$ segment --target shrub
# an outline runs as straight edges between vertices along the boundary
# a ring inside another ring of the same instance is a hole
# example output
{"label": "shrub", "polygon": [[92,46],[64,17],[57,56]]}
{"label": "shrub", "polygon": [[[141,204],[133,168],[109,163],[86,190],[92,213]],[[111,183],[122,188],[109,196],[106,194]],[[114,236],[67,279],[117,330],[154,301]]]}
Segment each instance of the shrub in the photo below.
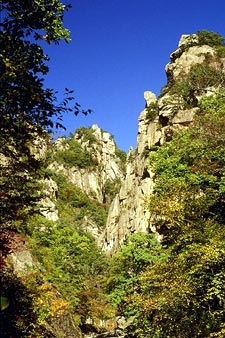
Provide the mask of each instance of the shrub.
{"label": "shrub", "polygon": [[186,74],[174,83],[171,88],[171,93],[180,96],[183,100],[186,108],[191,108],[197,106],[198,102],[196,96],[204,94],[206,88],[213,87],[219,87],[225,83],[225,74],[223,70],[218,67],[218,68],[213,67],[208,65],[208,60],[201,64],[197,64],[192,66],[188,74]]}
{"label": "shrub", "polygon": [[65,166],[70,167],[76,166],[80,168],[83,168],[92,167],[96,165],[94,161],[93,160],[91,153],[86,150],[84,150],[80,144],[75,140],[74,139],[70,139],[67,143],[69,146],[69,148],[64,150],[57,151],[54,156],[54,159],[60,163],[63,163]]}
{"label": "shrub", "polygon": [[[76,130],[76,134],[85,142],[86,141],[90,142],[88,143],[96,142],[96,137],[95,137],[93,129],[91,128],[90,128],[81,127]],[[71,138],[72,140],[72,137]]]}
{"label": "shrub", "polygon": [[154,121],[155,119],[158,115],[158,111],[159,109],[157,103],[152,102],[151,104],[150,102],[150,105],[146,107],[147,112],[146,117],[146,119],[150,122]]}
{"label": "shrub", "polygon": [[199,41],[199,45],[208,45],[212,47],[219,46],[224,46],[225,40],[225,38],[220,35],[220,34],[213,32],[212,32],[205,30],[201,30],[197,32],[198,39]]}
{"label": "shrub", "polygon": [[[54,179],[57,183],[59,188],[58,195],[59,195],[58,202],[58,206],[60,213],[65,213],[65,209],[68,209],[69,214],[73,214],[73,222],[79,225],[83,220],[84,216],[86,216],[96,223],[99,228],[103,228],[106,223],[108,207],[99,203],[99,202],[91,198],[84,192],[78,187],[71,184],[64,176],[58,174],[54,176]],[[68,217],[65,214],[64,217]]]}
{"label": "shrub", "polygon": [[104,185],[104,191],[106,198],[107,202],[112,200],[119,191],[119,190],[121,186],[121,180],[117,178],[114,180],[107,180]]}

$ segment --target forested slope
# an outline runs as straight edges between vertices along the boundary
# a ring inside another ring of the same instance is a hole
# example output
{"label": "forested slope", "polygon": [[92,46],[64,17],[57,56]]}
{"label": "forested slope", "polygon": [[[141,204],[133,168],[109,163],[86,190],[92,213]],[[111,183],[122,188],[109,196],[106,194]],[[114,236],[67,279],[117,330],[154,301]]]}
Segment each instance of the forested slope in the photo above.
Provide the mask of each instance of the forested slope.
{"label": "forested slope", "polygon": [[[154,184],[153,191],[151,186],[149,195],[144,195],[145,207],[149,212],[149,223],[154,232],[160,237],[160,245],[156,246],[155,240],[132,235],[127,241],[127,245],[120,249],[113,259],[120,262],[111,290],[113,298],[117,303],[121,312],[127,316],[134,316],[133,324],[127,329],[128,337],[205,337],[224,337],[225,333],[225,283],[225,166],[225,103],[224,42],[223,38],[214,33],[202,31],[195,35],[182,37],[178,50],[171,55],[171,62],[167,67],[168,82],[157,101],[147,107],[151,119],[163,124],[158,128],[164,131],[164,136],[148,148],[147,165]],[[200,50],[199,56],[206,56],[200,61],[196,56]]]}
{"label": "forested slope", "polygon": [[[4,48],[1,57],[3,71],[1,76],[2,92],[1,100],[2,118],[0,122],[1,226],[0,238],[1,260],[1,310],[0,315],[1,337],[80,337],[82,329],[90,323],[95,337],[106,328],[101,323],[111,320],[111,334],[129,337],[170,338],[223,338],[225,334],[225,152],[225,53],[224,38],[215,33],[202,31],[190,36],[183,36],[166,69],[168,81],[157,99],[153,93],[146,93],[146,108],[140,115],[137,148],[129,152],[128,156],[118,149],[112,137],[95,125],[90,128],[81,128],[68,137],[52,142],[49,135],[54,126],[52,119],[58,117],[56,125],[60,126],[63,113],[71,109],[66,106],[72,100],[71,93],[67,88],[63,103],[57,105],[53,90],[44,88],[42,77],[47,73],[46,58],[41,47],[27,38],[31,35],[36,39],[44,38],[50,43],[69,38],[69,32],[62,27],[63,12],[67,8],[57,1],[49,1],[49,7],[42,6],[38,0],[33,7],[22,2],[4,1],[4,10],[11,14],[3,20],[1,37]],[[80,105],[76,103],[74,108],[77,114]],[[46,31],[44,37],[39,34],[40,29]],[[122,317],[124,324],[119,326]]]}

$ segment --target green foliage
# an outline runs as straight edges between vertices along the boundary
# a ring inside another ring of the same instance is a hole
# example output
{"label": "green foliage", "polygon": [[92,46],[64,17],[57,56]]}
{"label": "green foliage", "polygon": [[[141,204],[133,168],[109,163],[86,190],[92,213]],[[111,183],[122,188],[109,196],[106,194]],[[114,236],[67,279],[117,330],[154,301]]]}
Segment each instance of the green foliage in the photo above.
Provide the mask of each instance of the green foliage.
{"label": "green foliage", "polygon": [[81,168],[86,168],[96,166],[96,165],[90,152],[82,148],[82,147],[79,142],[78,142],[72,137],[66,142],[65,146],[69,145],[68,149],[66,148],[63,150],[59,150],[54,153],[53,158],[54,159],[58,162],[63,164],[68,167],[73,167],[73,166]]}
{"label": "green foliage", "polygon": [[[17,29],[21,31],[19,32],[24,32],[25,36],[28,36],[34,33],[34,39],[45,39],[49,43],[53,42],[57,42],[62,39],[69,41],[70,32],[63,27],[63,19],[64,11],[71,6],[69,5],[63,5],[60,1],[48,0],[45,4],[40,0],[31,1],[28,5],[22,1],[15,2],[11,0],[3,1],[2,2],[2,9],[6,11],[7,15],[4,19],[3,26],[6,22],[10,30]],[[40,30],[44,33],[41,35]],[[10,17],[14,20],[9,20]]]}
{"label": "green foliage", "polygon": [[44,269],[45,280],[52,283],[72,305],[74,311],[79,311],[79,304],[81,301],[83,291],[90,279],[94,280],[96,275],[97,276],[104,272],[106,262],[103,256],[99,251],[95,242],[89,235],[83,232],[75,222],[73,224],[62,218],[62,221],[59,220],[58,224],[47,220],[43,217],[39,216],[30,220],[30,229],[32,229],[30,240],[30,244],[38,259]]}
{"label": "green foliage", "polygon": [[216,53],[219,58],[224,58],[225,56],[225,45],[221,46],[217,46],[215,47]]}
{"label": "green foliage", "polygon": [[[24,223],[27,214],[31,212],[40,197],[36,195],[40,188],[37,183],[41,176],[41,168],[44,158],[38,155],[43,144],[47,145],[48,139],[45,129],[51,129],[53,125],[53,116],[56,121],[56,127],[60,125],[62,115],[67,109],[67,103],[71,98],[67,90],[65,101],[61,105],[56,103],[56,99],[53,90],[44,88],[43,77],[49,72],[46,63],[47,59],[41,47],[36,41],[42,35],[49,42],[57,42],[61,39],[68,40],[70,32],[63,27],[63,12],[68,7],[57,1],[47,1],[44,5],[42,1],[31,1],[27,3],[23,1],[13,1],[9,0],[1,2],[1,8],[4,12],[1,23],[0,42],[1,46],[0,65],[0,108],[1,112],[0,125],[0,142],[1,154],[0,173],[1,179],[0,214],[1,224],[5,227],[15,220],[19,220]],[[31,151],[35,139],[41,143],[33,147],[37,150]]]}
{"label": "green foliage", "polygon": [[[68,104],[73,100],[72,91],[66,88],[64,99],[59,103],[53,90],[45,87],[44,78],[49,70],[47,64],[48,58],[45,54],[38,40],[43,39],[49,43],[57,43],[61,40],[69,41],[69,31],[63,27],[63,13],[71,5],[63,5],[59,0],[37,1],[39,0],[21,1],[3,0],[1,4],[1,10],[5,13],[2,17],[0,35],[1,52],[0,59],[0,138],[1,159],[0,164],[1,187],[0,204],[0,222],[5,227],[19,218],[23,224],[27,215],[31,212],[41,196],[37,196],[37,191],[41,190],[37,183],[42,175],[41,169],[44,161],[43,152],[49,141],[48,133],[54,128],[63,127],[62,123],[63,113],[74,110]],[[80,111],[79,104],[75,103],[74,111],[76,115]]]}
{"label": "green foliage", "polygon": [[160,243],[156,239],[154,234],[142,233],[137,233],[129,236],[127,242],[122,246],[118,252],[113,258],[114,261],[120,260],[120,267],[116,267],[119,273],[123,271],[129,276],[135,276],[139,274],[148,266],[154,263],[155,260],[162,260],[165,258],[163,254],[159,254],[162,248]]}
{"label": "green foliage", "polygon": [[149,266],[153,265],[157,261],[166,261],[167,257],[162,251],[162,247],[153,234],[138,233],[130,236],[127,241],[113,257],[112,259],[109,283],[108,287],[110,291],[110,296],[112,300],[113,304],[117,305],[122,314],[128,316],[133,315],[139,312],[139,310],[136,306],[136,297],[138,297],[138,293],[141,273]]}
{"label": "green foliage", "polygon": [[217,33],[205,30],[201,30],[197,32],[198,39],[199,41],[198,43],[201,45],[207,45],[212,47],[219,46],[224,46],[225,42],[225,41],[224,37]]}
{"label": "green foliage", "polygon": [[212,112],[215,116],[216,114],[217,121],[219,117],[222,121],[224,117],[225,101],[225,92],[224,87],[223,89],[219,89],[221,90],[215,94],[217,95],[204,96],[200,99],[199,106],[203,112],[204,110],[210,114]]}
{"label": "green foliage", "polygon": [[126,159],[127,155],[125,151],[122,150],[117,147],[116,146],[115,152],[116,156],[123,162],[121,163],[126,163]]}
{"label": "green foliage", "polygon": [[[49,70],[47,64],[48,58],[45,54],[39,39],[44,40],[48,43],[59,43],[60,39],[68,42],[70,33],[63,25],[63,15],[65,10],[70,7],[57,0],[41,0],[21,1],[3,0],[1,4],[2,15],[0,34],[1,53],[0,58],[0,158],[0,223],[1,229],[0,246],[7,249],[4,258],[11,252],[12,247],[4,243],[2,235],[7,234],[6,227],[35,236],[32,239],[35,251],[43,265],[49,264],[48,279],[53,279],[56,285],[61,272],[66,282],[68,278],[69,265],[62,269],[63,257],[56,257],[58,253],[66,254],[66,246],[63,252],[62,242],[67,243],[67,236],[71,245],[78,245],[77,251],[84,260],[86,247],[90,245],[91,240],[68,229],[61,233],[56,227],[43,220],[38,224],[38,220],[33,217],[33,224],[28,224],[28,218],[31,222],[31,215],[37,213],[38,203],[42,197],[42,181],[45,170],[45,158],[50,141],[49,133],[55,128],[63,127],[62,122],[63,114],[73,110],[70,106],[72,90],[66,89],[63,101],[58,103],[54,90],[47,88],[44,83],[44,79]],[[9,305],[0,316],[0,337],[53,337],[53,333],[47,332],[40,321],[45,317],[46,307],[41,303],[35,303],[35,299],[40,295],[38,290],[38,277],[33,280],[30,273],[27,282],[14,276],[14,272],[3,268],[1,272],[1,291],[9,300]],[[57,300],[53,308],[55,316],[60,302]],[[79,104],[75,102],[74,113],[80,112]],[[49,261],[42,259],[45,253],[49,256]],[[52,244],[58,238],[57,247]],[[34,281],[33,286],[29,285],[29,281]],[[50,258],[52,252],[55,252],[51,260]],[[37,231],[36,225],[41,225]],[[15,244],[12,240],[9,245]],[[53,268],[54,273],[50,275]],[[71,260],[69,264],[74,264]]]}
{"label": "green foliage", "polygon": [[[73,314],[78,314],[83,321],[89,316],[96,318],[109,318],[115,315],[113,307],[109,303],[109,297],[119,313],[128,317],[135,315],[133,323],[127,330],[128,337],[176,338],[224,338],[225,298],[225,232],[224,228],[225,208],[225,150],[225,99],[224,90],[217,91],[216,95],[204,97],[198,102],[195,96],[203,94],[206,87],[223,87],[225,78],[223,68],[213,68],[206,63],[192,67],[189,74],[183,76],[179,82],[169,84],[173,97],[182,108],[200,107],[200,112],[191,129],[181,131],[169,142],[150,153],[149,163],[155,172],[155,184],[154,193],[145,203],[152,215],[151,222],[163,237],[162,244],[151,234],[133,234],[109,262],[99,250],[92,236],[84,231],[84,226],[95,223],[102,230],[106,221],[107,207],[90,198],[80,189],[72,185],[61,175],[53,175],[59,187],[57,205],[59,212],[59,221],[54,223],[41,216],[32,216],[26,224],[27,214],[34,213],[37,202],[41,197],[39,180],[46,171],[43,167],[44,158],[39,157],[32,151],[34,137],[41,140],[37,153],[50,141],[46,132],[54,127],[53,118],[57,120],[56,127],[60,127],[63,113],[72,109],[68,107],[72,92],[67,89],[64,101],[58,105],[53,89],[45,89],[42,77],[48,73],[47,59],[41,47],[36,43],[38,39],[58,43],[60,39],[69,40],[69,31],[63,28],[63,13],[68,6],[52,0],[46,2],[35,0],[28,3],[8,0],[2,3],[5,14],[0,35],[2,50],[0,63],[1,73],[1,108],[0,137],[1,155],[0,176],[1,192],[0,214],[1,224],[13,226],[29,234],[29,243],[40,264],[41,278],[35,276],[22,283],[4,268],[1,275],[3,290],[0,300],[7,299],[0,317],[1,324],[12,337],[51,337],[43,327],[43,322],[52,315],[72,305]],[[72,135],[67,142],[68,148],[53,155],[56,160],[68,167],[90,168],[96,165],[92,155],[81,147]],[[215,47],[218,55],[224,55],[224,39],[216,33],[201,31],[198,35],[200,44],[206,44]],[[119,181],[107,181],[105,185],[105,194],[111,199],[121,185]],[[78,133],[88,145],[96,141],[91,129],[79,128]],[[146,108],[149,121],[153,121],[158,113],[157,105],[153,104]],[[50,301],[56,286],[68,302],[61,302],[56,298],[53,306]],[[8,240],[0,236],[4,256],[11,250]],[[125,165],[126,154],[116,148],[116,154]],[[79,104],[75,103],[75,115],[79,110]]]}
{"label": "green foliage", "polygon": [[76,130],[76,135],[77,133],[78,137],[82,138],[83,143],[84,142],[88,142],[89,144],[93,144],[92,143],[97,141],[96,137],[95,137],[93,129],[91,128],[90,128],[81,127]]}
{"label": "green foliage", "polygon": [[104,185],[104,192],[105,198],[107,203],[111,201],[112,201],[115,196],[119,191],[121,186],[121,180],[117,178],[114,180],[107,180]]}
{"label": "green foliage", "polygon": [[108,209],[107,205],[103,205],[95,200],[88,197],[86,193],[79,188],[71,184],[64,176],[56,174],[54,178],[58,185],[59,190],[58,191],[58,200],[57,204],[60,214],[66,211],[66,215],[63,216],[63,219],[67,218],[67,214],[73,214],[73,219],[80,224],[84,221],[84,217],[88,222],[95,222],[97,226],[101,229],[105,226],[106,222]]}
{"label": "green foliage", "polygon": [[[141,297],[138,305],[141,309],[136,325],[131,329],[135,332],[138,328],[140,337],[148,332],[149,336],[166,338],[179,337],[189,338],[192,337],[207,337],[214,332],[220,332],[223,326],[224,308],[224,289],[222,285],[224,280],[224,228],[211,221],[206,223],[201,235],[198,229],[196,230],[200,236],[182,245],[182,251],[178,254],[171,252],[167,263],[156,262],[153,266],[149,268],[141,275],[140,282]],[[185,235],[190,237],[192,234],[188,228]],[[217,232],[216,236],[213,231]]]}
{"label": "green foliage", "polygon": [[[155,194],[150,201],[149,205],[154,214],[154,204],[156,208],[155,213],[161,208],[159,201],[162,201],[167,208],[162,209],[162,222],[166,223],[163,219],[168,214],[174,212],[174,217],[178,216],[176,222],[180,224],[179,214],[187,221],[187,212],[192,219],[194,215],[199,218],[199,213],[204,212],[210,207],[211,212],[216,205],[220,203],[224,189],[224,180],[223,171],[225,158],[223,145],[225,136],[224,133],[225,128],[224,109],[224,98],[223,91],[214,96],[205,97],[201,101],[200,106],[203,111],[196,118],[194,127],[176,134],[173,140],[154,153],[150,154],[150,164],[154,165],[156,176]],[[216,102],[214,110],[210,108]],[[169,222],[174,225],[174,218]],[[192,206],[196,212],[191,211]],[[200,208],[198,213],[196,207]],[[217,215],[218,217],[218,210],[216,210]]]}
{"label": "green foliage", "polygon": [[224,219],[225,215],[224,194],[224,179],[225,155],[224,151],[225,137],[225,101],[224,90],[221,90],[214,95],[202,97],[199,105],[201,110],[191,128],[178,132],[170,142],[166,143],[155,152],[150,153],[150,164],[155,173],[155,183],[154,194],[149,197],[146,203],[152,216],[150,221],[163,236],[162,244],[168,258],[166,262],[158,260],[146,267],[139,277],[139,285],[135,299],[135,307],[140,309],[136,313],[136,319],[128,331],[128,335],[138,337],[148,336],[153,338],[196,337],[223,337],[225,309],[224,297],[225,265],[225,236]]}
{"label": "green foliage", "polygon": [[210,87],[215,88],[222,86],[225,82],[225,75],[223,69],[219,68],[213,67],[207,61],[201,64],[197,64],[192,66],[188,74],[185,74],[178,79],[170,88],[170,93],[177,95],[182,98],[184,106],[183,108],[189,108],[197,106],[197,101],[196,96],[204,94],[205,89]]}
{"label": "green foliage", "polygon": [[149,121],[154,121],[155,119],[158,115],[159,108],[158,107],[157,103],[152,102],[152,103],[149,104],[145,109],[147,110],[146,119]]}

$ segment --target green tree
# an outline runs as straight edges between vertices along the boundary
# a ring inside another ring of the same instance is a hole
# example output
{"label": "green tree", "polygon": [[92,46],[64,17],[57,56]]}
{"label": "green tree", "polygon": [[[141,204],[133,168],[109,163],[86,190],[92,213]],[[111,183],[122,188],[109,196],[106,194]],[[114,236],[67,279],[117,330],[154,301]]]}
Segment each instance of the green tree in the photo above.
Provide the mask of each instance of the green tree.
{"label": "green tree", "polygon": [[142,272],[146,270],[147,267],[152,265],[157,261],[166,261],[167,257],[162,251],[162,247],[153,234],[141,233],[137,233],[130,236],[127,241],[113,257],[112,259],[109,283],[110,296],[114,305],[118,306],[119,311],[124,315],[129,316],[137,313],[139,309],[136,305],[136,297],[138,297],[140,289],[140,276]]}
{"label": "green tree", "polygon": [[201,45],[208,45],[213,47],[218,46],[223,46],[225,45],[225,41],[224,37],[219,34],[218,33],[205,30],[201,30],[197,32],[198,39],[198,43]]}
{"label": "green tree", "polygon": [[0,64],[1,70],[1,94],[0,98],[1,110],[0,132],[1,160],[1,201],[0,206],[1,222],[5,225],[15,219],[24,218],[24,205],[29,206],[36,201],[35,191],[38,187],[33,185],[33,179],[41,177],[37,173],[42,161],[31,150],[34,137],[39,137],[39,141],[46,142],[46,135],[44,127],[53,127],[52,118],[58,111],[54,104],[55,98],[52,90],[43,88],[43,77],[48,71],[46,64],[46,57],[41,47],[36,43],[30,42],[32,35],[36,39],[42,36],[36,31],[43,30],[50,42],[57,41],[62,38],[68,38],[68,31],[64,30],[62,24],[62,17],[65,7],[58,2],[49,1],[49,6],[45,6],[39,1],[2,1],[3,19],[1,23],[0,42],[2,47]]}
{"label": "green tree", "polygon": [[225,251],[224,242],[225,238],[224,221],[225,212],[224,197],[224,181],[225,155],[224,151],[225,135],[225,117],[224,113],[225,101],[224,90],[220,90],[214,95],[202,97],[199,104],[200,111],[191,128],[178,132],[171,141],[165,144],[155,152],[150,155],[150,164],[155,172],[155,186],[154,193],[146,202],[152,215],[151,222],[163,236],[162,244],[165,248],[168,258],[167,262],[156,262],[145,270],[140,276],[139,297],[135,298],[140,309],[135,322],[130,329],[130,335],[141,337],[166,338],[178,337],[189,338],[224,337],[225,305],[224,301],[225,263]]}
{"label": "green tree", "polygon": [[[80,321],[91,315],[96,316],[100,315],[103,317],[104,311],[110,310],[109,302],[101,281],[106,273],[108,265],[106,257],[100,251],[94,239],[87,233],[82,230],[77,222],[75,213],[73,209],[73,215],[68,216],[64,213],[57,223],[47,220],[42,216],[36,216],[30,219],[29,226],[30,232],[29,243],[42,268],[43,279],[55,287],[71,305],[71,310],[73,314],[79,317]],[[98,302],[99,309],[94,309]],[[43,229],[40,233],[40,226]]]}
{"label": "green tree", "polygon": [[[66,89],[64,102],[58,103],[54,90],[44,87],[44,78],[49,70],[47,64],[48,58],[45,54],[38,40],[42,39],[49,43],[54,43],[58,44],[60,40],[69,41],[69,31],[63,27],[63,12],[68,9],[69,5],[65,5],[57,0],[49,0],[44,2],[40,0],[20,1],[7,0],[1,2],[2,16],[0,36],[1,51],[0,58],[0,173],[1,180],[0,205],[0,217],[2,226],[6,226],[16,219],[24,222],[24,218],[27,213],[33,211],[39,196],[36,192],[41,189],[37,183],[42,174],[40,170],[44,159],[43,148],[47,147],[49,138],[48,133],[55,127],[62,127],[62,117],[65,112],[72,110],[68,105],[72,98],[72,92]],[[75,113],[79,112],[79,105],[75,103]]]}
{"label": "green tree", "polygon": [[[7,234],[6,228],[12,229],[9,241],[13,241],[14,231],[27,231],[27,215],[37,212],[37,203],[41,197],[41,187],[40,181],[43,176],[43,168],[50,137],[49,132],[55,128],[62,127],[62,117],[64,113],[71,110],[69,104],[72,99],[72,91],[65,89],[65,99],[61,102],[57,102],[56,93],[51,89],[45,87],[44,79],[49,70],[47,64],[48,58],[43,51],[40,40],[57,44],[62,40],[68,42],[70,33],[63,25],[63,13],[70,7],[57,0],[31,0],[27,1],[23,0],[14,1],[10,0],[2,0],[1,5],[0,42],[1,46],[0,59],[0,220],[1,234]],[[34,312],[32,294],[21,280],[17,281],[12,271],[3,269],[1,279],[5,283],[1,284],[1,292],[15,293],[14,306],[10,306],[6,315],[12,328],[12,335],[18,337],[34,337],[38,336],[53,337],[46,330],[35,325],[37,317]],[[7,249],[7,245],[2,242],[2,235],[0,241],[1,249]],[[75,113],[79,112],[79,105],[75,103]],[[8,338],[11,334],[10,331],[6,333]],[[20,290],[16,291],[17,285]]]}

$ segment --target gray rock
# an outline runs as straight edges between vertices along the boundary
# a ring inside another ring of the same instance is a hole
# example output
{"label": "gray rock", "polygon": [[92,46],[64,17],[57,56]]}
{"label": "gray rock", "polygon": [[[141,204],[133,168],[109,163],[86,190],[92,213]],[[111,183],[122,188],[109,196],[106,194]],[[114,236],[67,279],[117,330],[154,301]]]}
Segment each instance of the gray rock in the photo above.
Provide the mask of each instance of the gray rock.
{"label": "gray rock", "polygon": [[196,108],[180,111],[176,114],[172,120],[172,123],[175,124],[183,124],[193,122],[194,116],[199,112],[199,108],[196,107]]}
{"label": "gray rock", "polygon": [[[166,93],[157,100],[155,95],[149,91],[144,92],[144,98],[146,102],[146,108],[140,113],[139,120],[136,150],[131,149],[127,157],[126,175],[124,179],[120,190],[110,206],[106,227],[99,240],[103,250],[110,254],[114,254],[132,232],[157,232],[152,223],[151,215],[145,205],[145,198],[149,196],[153,191],[154,185],[154,174],[148,164],[147,156],[154,146],[161,146],[172,138],[175,131],[183,128],[187,128],[193,121],[195,116],[199,110],[198,108],[186,109],[184,99],[178,94],[172,94],[168,88]],[[175,81],[185,74],[189,72],[192,66],[203,63],[208,55],[214,56],[215,52],[213,48],[207,45],[199,46],[197,35],[182,35],[177,50],[171,54],[171,61],[166,67],[168,81]],[[157,103],[158,110],[158,114],[149,121],[149,113],[148,108],[153,103]],[[206,89],[205,92],[212,90],[212,88]],[[160,241],[160,235],[156,234],[159,239]],[[196,102],[200,98],[196,98]]]}
{"label": "gray rock", "polygon": [[144,98],[146,102],[146,106],[148,107],[151,103],[155,103],[157,100],[156,96],[153,92],[149,91],[145,91],[144,94]]}

